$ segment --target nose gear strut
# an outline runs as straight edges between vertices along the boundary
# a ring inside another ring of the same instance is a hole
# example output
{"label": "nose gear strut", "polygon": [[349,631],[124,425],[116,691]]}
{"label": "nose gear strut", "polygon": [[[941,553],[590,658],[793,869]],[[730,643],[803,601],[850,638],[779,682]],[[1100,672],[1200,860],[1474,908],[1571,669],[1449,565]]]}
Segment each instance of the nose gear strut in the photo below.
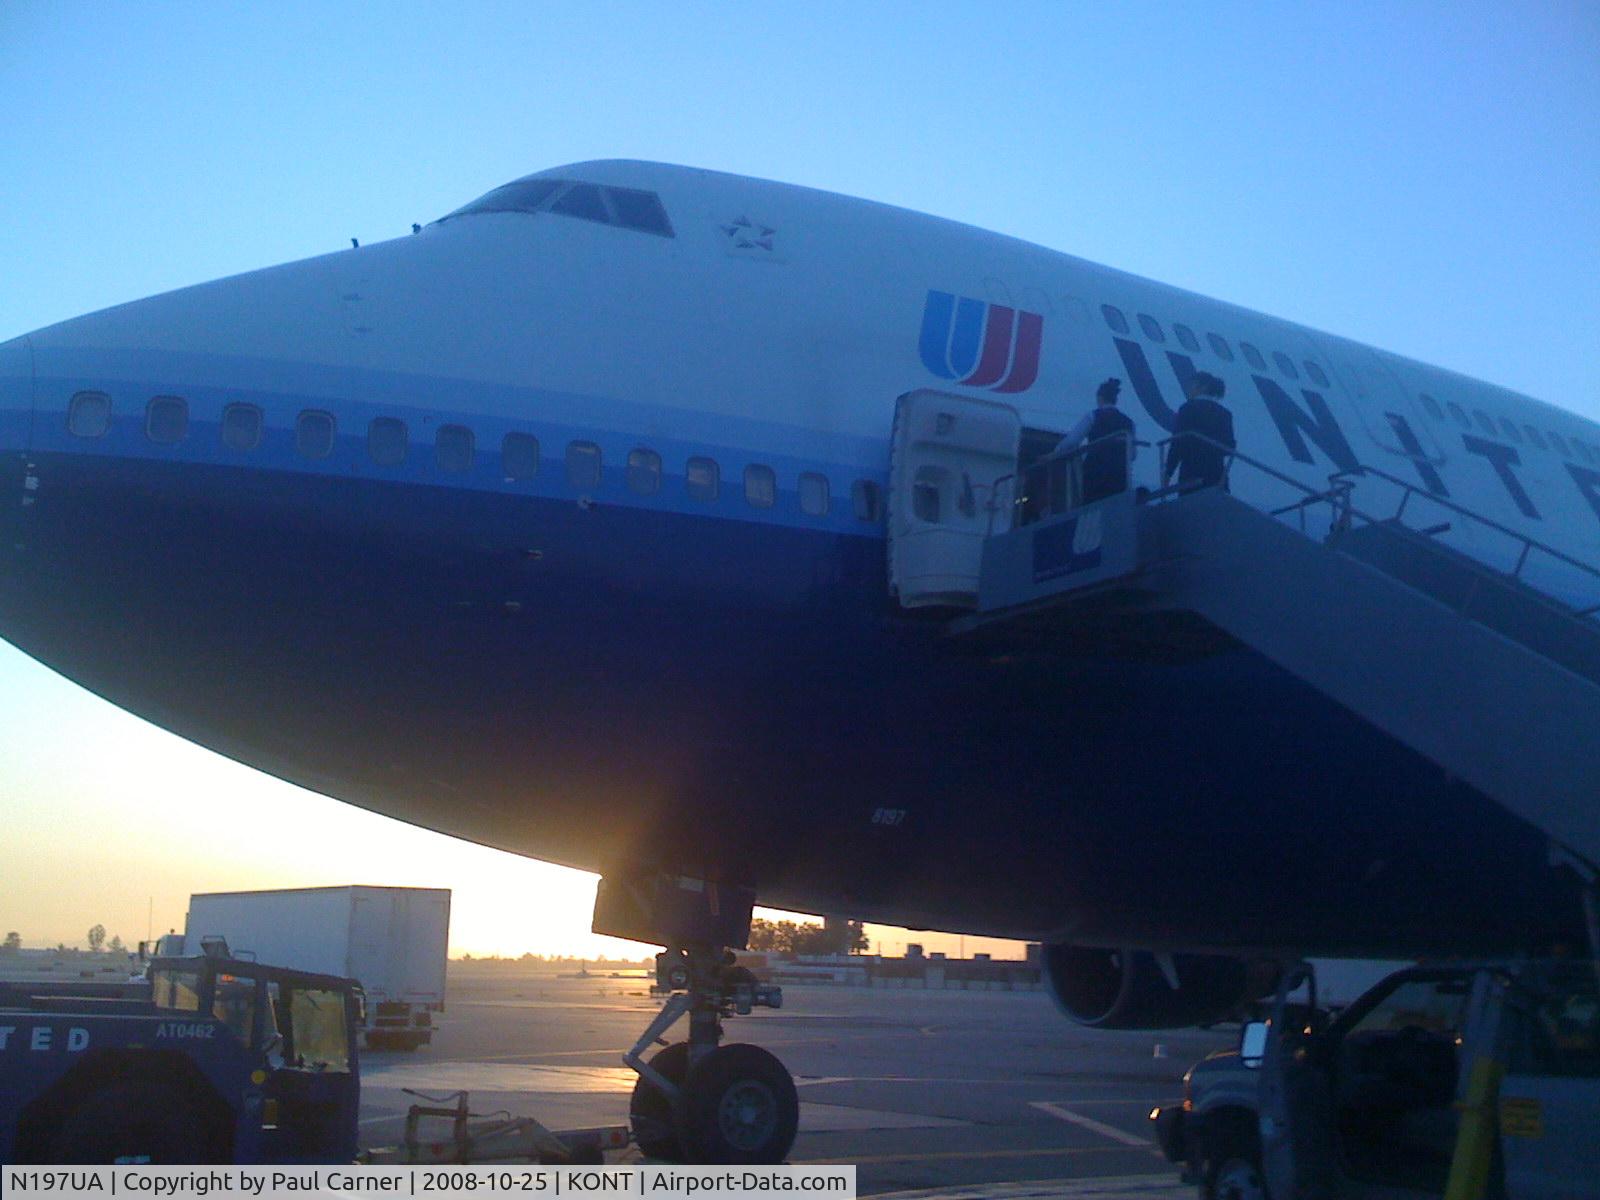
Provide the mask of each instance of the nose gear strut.
{"label": "nose gear strut", "polygon": [[[729,947],[747,944],[754,891],[680,877],[652,875],[619,878],[610,874],[600,881],[593,931],[667,946],[656,960],[657,990],[670,993],[661,1011],[622,1060],[639,1074],[629,1109],[635,1140],[646,1155],[674,1162],[714,1164],[774,1164],[784,1161],[798,1128],[798,1096],[790,1073],[773,1054],[753,1044],[722,1044],[723,1021],[759,1006],[780,1007],[781,991],[759,985],[750,970],[738,966]],[[668,1044],[664,1033],[685,1016],[689,1018],[688,1040]],[[647,1061],[642,1055],[658,1043],[663,1048]]]}

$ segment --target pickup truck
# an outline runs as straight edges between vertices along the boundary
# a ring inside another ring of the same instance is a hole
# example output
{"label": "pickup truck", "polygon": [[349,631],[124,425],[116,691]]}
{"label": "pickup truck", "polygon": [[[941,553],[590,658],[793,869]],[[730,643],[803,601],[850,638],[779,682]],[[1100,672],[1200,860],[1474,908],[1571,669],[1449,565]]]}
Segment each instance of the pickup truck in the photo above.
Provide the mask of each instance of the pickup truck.
{"label": "pickup truck", "polygon": [[[1314,976],[1303,964],[1286,973],[1269,1021],[1244,1026],[1238,1051],[1213,1054],[1186,1074],[1184,1104],[1152,1112],[1161,1149],[1207,1200],[1326,1200],[1354,1196],[1421,1197],[1500,1196],[1518,1199],[1600,1197],[1600,1138],[1595,1137],[1595,1118],[1600,1115],[1600,991],[1594,962],[1557,961],[1412,967],[1385,978],[1331,1021],[1316,1005]],[[1291,999],[1304,984],[1307,1000]]]}

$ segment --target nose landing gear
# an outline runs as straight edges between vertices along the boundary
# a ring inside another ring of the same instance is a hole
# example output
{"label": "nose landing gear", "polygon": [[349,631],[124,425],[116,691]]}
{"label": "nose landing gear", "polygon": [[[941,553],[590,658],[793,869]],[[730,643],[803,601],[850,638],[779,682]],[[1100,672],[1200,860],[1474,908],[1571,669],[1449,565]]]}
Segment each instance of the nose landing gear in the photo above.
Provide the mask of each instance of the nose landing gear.
{"label": "nose landing gear", "polygon": [[[746,944],[754,892],[672,877],[633,878],[622,883],[609,876],[602,880],[596,904],[594,931],[668,945],[656,960],[657,990],[670,993],[661,1011],[622,1060],[639,1074],[629,1109],[636,1143],[647,1156],[675,1162],[714,1164],[774,1164],[784,1161],[797,1134],[799,1108],[797,1092],[789,1072],[773,1054],[753,1044],[721,1044],[723,1020],[760,1006],[781,1007],[781,991],[759,985],[724,946]],[[690,1021],[687,1041],[667,1044],[663,1035],[686,1014]],[[657,1043],[664,1047],[646,1062],[643,1055]]]}

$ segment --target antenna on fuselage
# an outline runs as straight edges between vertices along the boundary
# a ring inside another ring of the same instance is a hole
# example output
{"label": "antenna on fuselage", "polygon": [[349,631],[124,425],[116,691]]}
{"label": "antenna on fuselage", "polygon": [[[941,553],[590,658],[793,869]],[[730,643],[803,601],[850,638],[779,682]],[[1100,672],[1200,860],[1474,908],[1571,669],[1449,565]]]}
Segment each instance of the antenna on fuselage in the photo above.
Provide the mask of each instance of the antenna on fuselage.
{"label": "antenna on fuselage", "polygon": [[357,238],[353,237],[349,240],[351,241],[352,248],[359,248],[359,243]]}

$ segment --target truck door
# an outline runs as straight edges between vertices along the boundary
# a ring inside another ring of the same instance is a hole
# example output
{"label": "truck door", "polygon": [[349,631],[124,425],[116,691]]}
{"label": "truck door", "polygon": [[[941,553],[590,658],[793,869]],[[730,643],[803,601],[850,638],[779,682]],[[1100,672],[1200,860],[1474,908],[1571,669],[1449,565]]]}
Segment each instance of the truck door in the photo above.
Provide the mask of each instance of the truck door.
{"label": "truck door", "polygon": [[890,585],[904,607],[939,606],[976,607],[983,541],[989,532],[1009,529],[1022,425],[1019,412],[1008,405],[956,396],[925,389],[899,396],[892,439],[888,545]]}
{"label": "truck door", "polygon": [[1532,1200],[1595,1194],[1600,1178],[1600,1141],[1594,1137],[1594,1115],[1600,1112],[1600,997],[1593,966],[1571,962],[1556,969],[1520,1007],[1506,1053],[1506,1071],[1499,1090],[1499,1125],[1507,1195]]}

